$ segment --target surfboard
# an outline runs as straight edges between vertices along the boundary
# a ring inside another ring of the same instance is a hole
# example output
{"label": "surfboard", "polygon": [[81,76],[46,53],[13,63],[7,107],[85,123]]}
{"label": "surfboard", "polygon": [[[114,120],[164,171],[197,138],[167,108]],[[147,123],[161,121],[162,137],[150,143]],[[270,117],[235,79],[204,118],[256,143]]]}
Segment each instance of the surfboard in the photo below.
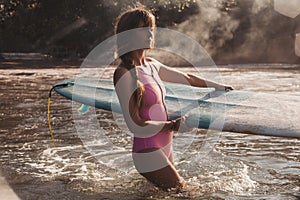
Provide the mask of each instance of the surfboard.
{"label": "surfboard", "polygon": [[[213,88],[200,88],[189,86],[170,83],[165,83],[167,94],[165,99],[169,117],[176,118],[185,115],[187,115],[186,124],[191,127],[241,133],[261,135],[285,137],[300,138],[300,125],[299,121],[300,111],[300,97],[298,96],[264,93],[234,90],[232,91],[217,91]],[[64,80],[55,84],[54,89],[57,93],[71,100],[87,105],[113,112],[122,113],[114,87],[111,80],[91,78],[77,78]]]}

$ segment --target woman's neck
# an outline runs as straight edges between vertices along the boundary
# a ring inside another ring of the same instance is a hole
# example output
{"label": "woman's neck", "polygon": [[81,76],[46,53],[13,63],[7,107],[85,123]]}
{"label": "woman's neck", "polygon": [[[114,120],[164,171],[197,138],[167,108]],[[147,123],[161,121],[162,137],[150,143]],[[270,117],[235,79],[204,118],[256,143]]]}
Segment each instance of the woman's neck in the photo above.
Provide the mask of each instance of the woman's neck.
{"label": "woman's neck", "polygon": [[143,65],[145,62],[145,51],[143,50],[134,50],[136,51],[132,52],[132,56],[133,60],[135,66]]}

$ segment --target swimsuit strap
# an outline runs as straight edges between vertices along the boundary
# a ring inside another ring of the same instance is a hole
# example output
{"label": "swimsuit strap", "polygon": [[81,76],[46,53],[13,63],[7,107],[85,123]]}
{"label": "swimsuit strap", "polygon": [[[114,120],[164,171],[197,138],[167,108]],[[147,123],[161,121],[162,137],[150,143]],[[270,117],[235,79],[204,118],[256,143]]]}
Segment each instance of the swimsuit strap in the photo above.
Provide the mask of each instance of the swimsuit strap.
{"label": "swimsuit strap", "polygon": [[169,120],[168,113],[167,114],[167,109],[164,98],[163,93],[164,95],[163,88],[161,87],[164,87],[160,84],[161,80],[159,81],[155,78],[154,73],[154,70],[155,72],[156,74],[159,78],[158,72],[156,67],[154,65],[155,70],[154,69],[153,71],[153,67],[149,62],[149,65],[151,69],[151,75],[153,79],[156,83],[160,89],[162,98],[162,102],[165,109],[168,120]]}
{"label": "swimsuit strap", "polygon": [[159,82],[155,77],[154,74],[155,72],[158,77],[158,72],[156,68],[157,67],[153,67],[156,69],[154,71],[152,64],[149,63],[149,64],[151,71],[151,75],[156,82],[158,83],[159,87],[161,87],[161,84],[159,84],[160,80]]}

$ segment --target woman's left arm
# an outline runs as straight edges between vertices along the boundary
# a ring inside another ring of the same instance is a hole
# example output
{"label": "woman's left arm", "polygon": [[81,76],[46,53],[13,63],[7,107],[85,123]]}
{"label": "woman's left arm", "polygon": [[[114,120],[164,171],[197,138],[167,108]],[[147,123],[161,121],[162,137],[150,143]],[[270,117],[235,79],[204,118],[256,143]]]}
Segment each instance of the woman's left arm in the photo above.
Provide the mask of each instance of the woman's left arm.
{"label": "woman's left arm", "polygon": [[159,67],[159,72],[158,72],[161,79],[162,80],[167,82],[183,84],[198,87],[212,87],[218,90],[233,90],[234,88],[232,86],[220,84],[212,81],[207,80],[193,74],[189,73],[184,73],[175,69],[173,69],[164,65],[163,65]]}

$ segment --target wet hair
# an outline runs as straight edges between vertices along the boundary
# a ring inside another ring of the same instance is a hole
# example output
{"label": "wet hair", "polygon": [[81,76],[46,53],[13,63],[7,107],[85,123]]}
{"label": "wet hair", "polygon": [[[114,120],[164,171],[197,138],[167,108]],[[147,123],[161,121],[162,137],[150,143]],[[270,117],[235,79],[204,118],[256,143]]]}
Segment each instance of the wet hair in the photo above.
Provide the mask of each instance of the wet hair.
{"label": "wet hair", "polygon": [[142,96],[144,92],[144,88],[142,83],[139,81],[138,76],[138,72],[136,68],[135,67],[131,54],[131,52],[127,52],[123,54],[121,53],[124,43],[124,41],[120,41],[120,38],[118,38],[118,34],[122,32],[140,27],[141,22],[143,23],[144,27],[154,27],[155,25],[155,19],[154,15],[143,6],[140,3],[137,7],[127,10],[119,15],[117,19],[115,24],[116,44],[116,52],[120,59],[121,59],[122,63],[120,66],[124,67],[131,72],[132,76],[136,80],[136,84],[133,88],[137,88],[134,93],[134,97],[136,102],[137,102],[139,108],[141,108],[142,102]]}

